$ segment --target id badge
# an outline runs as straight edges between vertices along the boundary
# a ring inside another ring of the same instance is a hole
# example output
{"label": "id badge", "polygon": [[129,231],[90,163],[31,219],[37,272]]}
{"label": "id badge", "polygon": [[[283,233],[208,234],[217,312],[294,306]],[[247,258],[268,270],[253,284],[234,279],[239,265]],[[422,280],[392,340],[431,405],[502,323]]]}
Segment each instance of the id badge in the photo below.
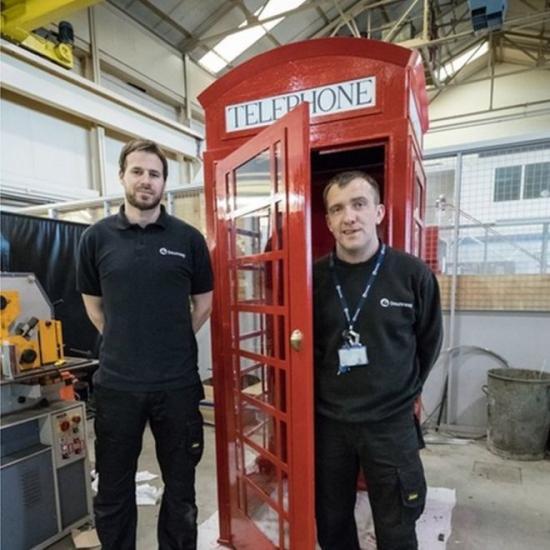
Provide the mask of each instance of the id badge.
{"label": "id badge", "polygon": [[356,345],[343,347],[338,350],[340,366],[340,370],[345,369],[347,373],[351,367],[364,366],[368,364],[367,350],[366,346],[357,343]]}

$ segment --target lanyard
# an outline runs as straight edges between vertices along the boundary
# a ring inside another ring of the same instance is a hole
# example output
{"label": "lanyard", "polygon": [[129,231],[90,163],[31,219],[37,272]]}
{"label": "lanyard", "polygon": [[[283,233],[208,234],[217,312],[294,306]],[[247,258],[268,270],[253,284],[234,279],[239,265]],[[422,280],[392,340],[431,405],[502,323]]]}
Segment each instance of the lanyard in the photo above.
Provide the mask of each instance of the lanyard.
{"label": "lanyard", "polygon": [[362,294],[357,305],[354,315],[350,319],[350,311],[335,270],[334,253],[331,253],[329,266],[345,317],[350,331],[353,331],[353,327],[366,301],[367,297],[385,257],[386,249],[386,244],[382,244],[379,253],[378,253],[375,266],[368,279],[365,289]]}

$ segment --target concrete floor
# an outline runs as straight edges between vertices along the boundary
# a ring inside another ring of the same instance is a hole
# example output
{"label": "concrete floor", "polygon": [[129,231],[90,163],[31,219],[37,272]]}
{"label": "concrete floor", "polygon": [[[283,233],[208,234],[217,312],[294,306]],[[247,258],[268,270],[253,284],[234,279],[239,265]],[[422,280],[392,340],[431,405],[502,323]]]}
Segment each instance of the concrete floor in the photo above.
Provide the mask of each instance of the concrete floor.
{"label": "concrete floor", "polygon": [[[465,444],[431,444],[422,452],[429,487],[456,488],[457,502],[453,512],[451,536],[446,544],[448,550],[539,550],[550,549],[550,459],[531,462],[506,460],[492,454],[486,449],[484,439]],[[197,495],[200,523],[208,519],[217,509],[215,470],[214,428],[205,426],[205,453],[198,470]],[[156,522],[158,514],[158,506],[143,506],[139,508],[138,550],[154,550],[156,546]],[[159,473],[154,454],[154,447],[151,435],[147,431],[139,468],[154,473]],[[72,550],[74,546],[69,536],[52,546],[51,550]],[[153,480],[150,484],[160,484],[159,480]]]}
{"label": "concrete floor", "polygon": [[457,503],[454,509],[452,523],[453,529],[446,547],[450,550],[550,550],[550,459],[532,462],[507,460],[494,455],[487,450],[484,439],[465,445],[428,445],[422,454],[429,486],[456,488]]}

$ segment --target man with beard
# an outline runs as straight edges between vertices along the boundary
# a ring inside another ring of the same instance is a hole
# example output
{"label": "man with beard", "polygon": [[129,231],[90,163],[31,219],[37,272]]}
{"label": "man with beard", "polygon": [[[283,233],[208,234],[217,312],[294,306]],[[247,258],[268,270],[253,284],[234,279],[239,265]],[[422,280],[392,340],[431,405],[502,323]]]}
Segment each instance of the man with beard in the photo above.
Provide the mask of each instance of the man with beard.
{"label": "man with beard", "polygon": [[197,367],[197,347],[195,334],[209,317],[212,301],[213,277],[207,246],[201,232],[167,213],[160,203],[167,179],[167,159],[155,142],[134,139],[123,148],[119,160],[119,177],[125,193],[124,203],[119,212],[96,223],[84,233],[80,245],[77,272],[77,282],[88,316],[103,337],[99,370],[94,374],[96,454],[96,469],[99,475],[99,488],[94,503],[96,525],[103,550],[135,550],[136,544],[137,510],[135,496],[135,477],[145,427],[148,422],[155,440],[156,453],[165,486],[159,515],[157,535],[160,550],[195,550],[197,542],[195,491],[195,468],[201,458],[203,447],[202,419],[198,406],[203,394]]}

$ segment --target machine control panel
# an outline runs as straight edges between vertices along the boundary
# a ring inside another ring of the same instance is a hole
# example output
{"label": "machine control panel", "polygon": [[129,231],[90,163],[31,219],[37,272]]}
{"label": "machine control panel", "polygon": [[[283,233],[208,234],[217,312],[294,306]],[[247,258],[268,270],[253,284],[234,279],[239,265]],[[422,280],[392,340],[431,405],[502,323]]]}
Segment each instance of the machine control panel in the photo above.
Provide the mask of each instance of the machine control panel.
{"label": "machine control panel", "polygon": [[58,466],[64,465],[84,457],[86,452],[86,440],[84,424],[86,420],[83,407],[79,406],[72,409],[61,412],[52,416],[52,442],[56,460]]}

